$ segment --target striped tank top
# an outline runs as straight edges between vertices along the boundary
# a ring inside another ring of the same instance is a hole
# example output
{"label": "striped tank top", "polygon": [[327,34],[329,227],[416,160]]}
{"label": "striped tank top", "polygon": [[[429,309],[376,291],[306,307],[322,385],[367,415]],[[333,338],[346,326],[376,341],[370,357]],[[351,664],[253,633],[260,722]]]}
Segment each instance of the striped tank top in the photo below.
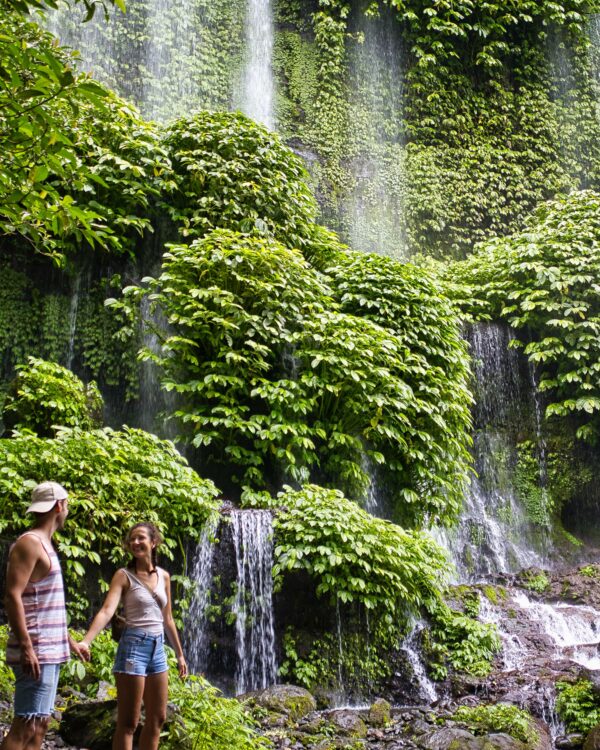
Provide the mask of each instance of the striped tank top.
{"label": "striped tank top", "polygon": [[[35,652],[40,664],[60,664],[69,660],[70,652],[68,638],[63,580],[59,561],[53,546],[35,532],[25,532],[38,538],[43,546],[50,560],[50,569],[47,575],[35,582],[29,581],[22,594],[26,625]],[[17,640],[11,630],[7,643],[6,658],[7,664],[15,665],[20,663],[20,648]]]}

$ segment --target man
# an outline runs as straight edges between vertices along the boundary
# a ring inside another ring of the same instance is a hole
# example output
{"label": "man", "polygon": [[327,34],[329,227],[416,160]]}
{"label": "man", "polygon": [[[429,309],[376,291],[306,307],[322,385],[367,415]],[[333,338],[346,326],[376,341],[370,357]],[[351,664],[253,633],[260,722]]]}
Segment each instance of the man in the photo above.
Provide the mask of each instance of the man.
{"label": "man", "polygon": [[5,607],[11,631],[8,639],[6,660],[15,673],[14,719],[8,733],[0,746],[0,750],[39,750],[48,727],[56,696],[60,665],[69,660],[69,649],[83,658],[79,645],[68,636],[63,582],[59,561],[51,541],[55,532],[63,528],[68,512],[68,493],[59,483],[46,481],[33,488],[29,512],[35,514],[34,528],[19,537],[12,547],[9,556],[6,583]]}

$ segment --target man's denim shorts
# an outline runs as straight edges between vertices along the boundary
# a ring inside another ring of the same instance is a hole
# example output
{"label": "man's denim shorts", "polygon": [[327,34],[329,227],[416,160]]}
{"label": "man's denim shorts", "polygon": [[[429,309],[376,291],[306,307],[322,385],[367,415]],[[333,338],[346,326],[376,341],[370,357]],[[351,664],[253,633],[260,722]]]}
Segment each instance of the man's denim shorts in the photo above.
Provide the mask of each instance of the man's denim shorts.
{"label": "man's denim shorts", "polygon": [[168,670],[164,645],[164,635],[151,635],[140,629],[134,628],[126,628],[121,637],[116,654],[113,672],[139,676],[146,676],[164,672]]}
{"label": "man's denim shorts", "polygon": [[61,664],[41,664],[40,669],[40,679],[36,681],[32,676],[24,673],[20,665],[12,666],[15,676],[14,712],[16,716],[28,718],[48,717],[53,713],[60,671]]}

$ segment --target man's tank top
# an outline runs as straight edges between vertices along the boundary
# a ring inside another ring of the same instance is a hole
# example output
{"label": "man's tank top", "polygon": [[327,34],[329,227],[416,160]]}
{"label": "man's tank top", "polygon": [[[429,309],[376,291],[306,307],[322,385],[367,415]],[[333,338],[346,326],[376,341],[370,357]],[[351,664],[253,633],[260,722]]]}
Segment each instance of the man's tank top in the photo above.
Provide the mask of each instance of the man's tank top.
{"label": "man's tank top", "polygon": [[[37,537],[40,541],[49,558],[50,569],[46,576],[35,582],[29,581],[22,594],[26,626],[35,652],[40,664],[59,664],[69,660],[70,653],[68,637],[63,580],[59,561],[53,546],[35,532],[27,532],[21,536],[30,535]],[[7,664],[15,665],[20,663],[21,650],[12,630],[7,641],[6,660]]]}
{"label": "man's tank top", "polygon": [[167,597],[165,585],[165,574],[163,569],[156,567],[158,581],[154,593],[158,601],[140,580],[128,569],[122,569],[128,577],[130,586],[124,596],[123,601],[124,614],[127,627],[140,629],[152,635],[162,634],[164,630],[164,624],[162,612],[167,603]]}

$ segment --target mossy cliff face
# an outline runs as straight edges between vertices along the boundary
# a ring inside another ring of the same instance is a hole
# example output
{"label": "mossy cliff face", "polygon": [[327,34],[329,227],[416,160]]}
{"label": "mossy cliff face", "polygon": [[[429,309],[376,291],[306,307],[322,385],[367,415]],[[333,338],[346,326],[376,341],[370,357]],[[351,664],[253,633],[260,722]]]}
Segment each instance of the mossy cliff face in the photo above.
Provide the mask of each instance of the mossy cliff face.
{"label": "mossy cliff face", "polygon": [[[438,5],[427,0],[382,0],[367,5],[357,0],[281,0],[273,5],[274,43],[272,64],[276,90],[274,118],[278,132],[307,160],[324,221],[357,248],[405,258],[418,252],[439,257],[465,257],[475,241],[517,229],[528,212],[540,201],[574,188],[598,186],[600,175],[600,128],[597,117],[599,50],[587,40],[594,37],[594,2],[526,3],[520,8],[500,0],[478,10],[468,3]],[[68,42],[86,49],[88,64],[99,78],[142,105],[145,114],[165,120],[199,108],[224,109],[241,107],[246,45],[246,3],[242,0],[194,3],[177,18],[170,10],[159,19],[145,0],[131,2],[126,18],[116,12],[109,26],[96,18],[94,32],[83,30],[70,17],[59,20]]]}

